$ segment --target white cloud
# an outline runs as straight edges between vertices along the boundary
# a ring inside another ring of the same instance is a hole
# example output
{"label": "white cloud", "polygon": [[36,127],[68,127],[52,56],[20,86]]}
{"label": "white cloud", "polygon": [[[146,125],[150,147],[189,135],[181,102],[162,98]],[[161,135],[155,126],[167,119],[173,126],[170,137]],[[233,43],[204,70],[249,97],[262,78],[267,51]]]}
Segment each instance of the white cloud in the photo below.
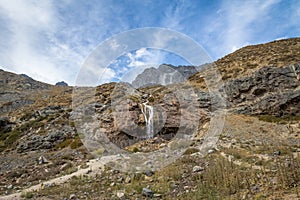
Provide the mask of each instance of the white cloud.
{"label": "white cloud", "polygon": [[[2,0],[0,3],[1,10],[5,13],[7,17],[15,23],[15,25],[28,26],[33,27],[44,28],[48,28],[50,23],[52,23],[53,19],[52,6],[51,1],[42,1],[38,3],[38,4],[32,1],[12,0]],[[18,27],[13,27],[16,28]]]}
{"label": "white cloud", "polygon": [[[210,52],[213,52],[214,56],[212,57],[220,57],[232,52],[233,51],[247,45],[253,43],[259,36],[258,34],[266,28],[265,22],[272,19],[270,18],[275,16],[272,9],[278,2],[279,4],[280,0],[270,0],[266,1],[223,1],[219,8],[214,15],[207,16],[207,21],[203,29],[204,34],[203,38],[205,38],[207,48],[209,48]],[[210,36],[211,38],[207,37]]]}
{"label": "white cloud", "polygon": [[109,82],[112,82],[115,77],[116,74],[115,71],[109,68],[104,68],[106,69],[101,69],[102,74],[101,75],[97,83],[97,85]]}
{"label": "white cloud", "polygon": [[177,31],[184,31],[185,27],[186,29],[186,24],[184,24],[184,20],[194,13],[189,12],[191,7],[193,6],[193,2],[189,1],[184,1],[178,0],[180,1],[175,2],[175,4],[171,4],[165,9],[164,13],[164,17],[162,23],[162,27],[166,27]]}
{"label": "white cloud", "polygon": [[[238,1],[238,3],[229,2],[227,1],[224,6],[224,9],[226,13],[227,18],[226,20],[228,24],[228,28],[225,34],[224,40],[226,47],[233,49],[233,47],[239,48],[248,44],[250,39],[252,39],[253,33],[255,30],[252,23],[256,22],[258,24],[259,20],[266,18],[268,16],[270,9],[274,4],[278,3],[278,0],[270,0],[265,2],[257,1]],[[255,27],[258,29],[260,27]]]}
{"label": "white cloud", "polygon": [[[5,26],[0,24],[0,29],[7,30],[0,33],[2,39],[0,45],[6,49],[1,51],[0,60],[4,70],[12,71],[18,73],[24,73],[35,79],[53,84],[62,80],[66,81],[70,84],[74,84],[76,74],[87,53],[86,52],[92,48],[88,46],[82,47],[75,42],[78,38],[74,40],[63,40],[58,37],[56,33],[63,33],[62,26],[62,19],[57,10],[57,5],[53,5],[53,1],[47,0],[37,2],[32,0],[25,1],[19,0],[4,0],[0,2],[0,19],[6,22]],[[61,2],[60,6],[64,6],[64,2]],[[80,47],[75,49],[75,44]]]}
{"label": "white cloud", "polygon": [[[123,55],[113,62],[111,63],[110,67],[107,68],[101,76],[101,82],[116,79],[125,82],[132,82],[138,74],[142,73],[144,69],[151,67],[155,67],[156,68],[165,61],[165,57],[168,53],[161,50],[157,49],[144,48],[144,47],[128,53],[127,53]],[[94,66],[98,66],[95,63]],[[99,61],[99,59],[96,60]]]}
{"label": "white cloud", "polygon": [[55,65],[47,60],[49,59],[39,52],[38,45],[41,39],[38,33],[41,31],[49,31],[56,26],[55,25],[52,9],[51,1],[45,1],[38,5],[34,2],[13,0],[5,1],[6,0],[0,2],[0,16],[9,22],[8,29],[11,31],[5,35],[5,42],[9,48],[5,50],[1,57],[4,61],[4,69],[25,73],[29,75],[44,81],[50,82],[51,79],[47,78],[55,74]]}
{"label": "white cloud", "polygon": [[126,54],[130,60],[129,64],[127,65],[130,67],[144,66],[149,65],[155,65],[162,64],[165,58],[166,52],[164,52],[161,50],[152,49],[152,50],[144,48],[140,48],[134,52],[131,52]]}
{"label": "white cloud", "polygon": [[[2,38],[5,39],[6,46],[10,46],[5,50],[5,54],[1,55],[2,64],[6,70],[11,70],[16,72],[25,73],[37,79],[47,82],[52,82],[64,79],[61,73],[57,73],[55,64],[46,56],[40,52],[40,45],[44,44],[44,38],[38,33],[43,32],[49,33],[54,30],[56,25],[55,14],[53,11],[53,6],[50,1],[43,1],[38,4],[33,1],[9,0],[4,0],[0,2],[0,15],[9,25],[5,28],[9,29],[9,34],[2,35]],[[52,78],[56,76],[56,80]]]}

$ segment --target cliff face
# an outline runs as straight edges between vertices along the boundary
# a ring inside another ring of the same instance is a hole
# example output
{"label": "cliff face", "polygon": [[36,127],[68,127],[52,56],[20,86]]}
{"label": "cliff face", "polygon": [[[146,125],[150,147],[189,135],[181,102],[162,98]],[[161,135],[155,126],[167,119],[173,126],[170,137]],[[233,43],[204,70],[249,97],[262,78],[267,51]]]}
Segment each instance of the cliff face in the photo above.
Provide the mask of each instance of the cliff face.
{"label": "cliff face", "polygon": [[226,82],[225,86],[225,90],[228,97],[229,107],[235,108],[239,113],[255,115],[272,115],[277,117],[294,116],[299,116],[300,112],[299,108],[300,108],[299,100],[300,96],[300,64],[294,64],[289,66],[277,67],[264,67],[255,72],[251,75],[241,78],[239,78]]}
{"label": "cliff face", "polygon": [[193,66],[180,66],[176,67],[171,65],[162,64],[164,65],[160,65],[157,69],[152,67],[153,68],[148,68],[144,70],[141,74],[138,75],[132,83],[132,85],[136,88],[138,88],[153,85],[165,85],[174,84],[186,81],[189,77],[197,72],[197,67]]}
{"label": "cliff face", "polygon": [[[88,160],[91,152],[95,155],[100,152],[96,142],[103,142],[102,137],[107,137],[107,143],[111,142],[123,149],[137,149],[141,151],[148,151],[165,147],[181,129],[185,130],[187,138],[195,133],[197,139],[192,142],[195,148],[203,141],[203,135],[213,114],[214,108],[213,93],[209,93],[204,81],[207,74],[207,68],[200,69],[199,73],[196,67],[176,67],[168,65],[162,65],[157,69],[152,68],[146,70],[135,79],[132,84],[122,83],[107,83],[94,88],[79,88],[54,86],[38,82],[24,75],[18,75],[0,70],[0,149],[1,153],[0,158],[0,184],[14,184],[24,188],[28,182],[37,182],[42,177],[53,177],[63,169],[76,166]],[[228,115],[225,127],[226,132],[221,146],[225,146],[231,132],[249,140],[251,129],[255,130],[258,136],[276,137],[277,129],[285,133],[292,132],[287,139],[280,135],[280,139],[284,140],[288,146],[292,140],[293,145],[300,145],[299,137],[300,101],[300,39],[296,38],[246,47],[220,59],[214,63],[220,71],[224,84],[219,90],[225,93],[226,110]],[[46,172],[36,161],[41,154],[51,161]],[[149,141],[146,135],[150,123],[153,136]],[[28,172],[20,178],[21,174],[17,175],[20,168]],[[284,121],[287,125],[268,123]],[[103,154],[114,149],[101,149]],[[247,130],[248,135],[239,135]],[[0,186],[0,193],[6,192]],[[146,105],[152,112],[145,110]],[[248,126],[252,128],[248,128],[240,126]]]}

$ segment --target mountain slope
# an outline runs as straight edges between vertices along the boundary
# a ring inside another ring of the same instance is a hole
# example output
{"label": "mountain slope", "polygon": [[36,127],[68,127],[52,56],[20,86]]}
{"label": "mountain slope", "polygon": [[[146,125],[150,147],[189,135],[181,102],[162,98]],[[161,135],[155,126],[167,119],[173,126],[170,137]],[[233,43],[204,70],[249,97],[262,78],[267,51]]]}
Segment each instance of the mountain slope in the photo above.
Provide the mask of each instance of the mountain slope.
{"label": "mountain slope", "polygon": [[[279,40],[263,44],[253,45],[244,47],[232,53],[227,55],[220,59],[214,62],[214,63],[218,68],[222,76],[223,80],[229,80],[242,77],[251,74],[261,68],[265,66],[272,66],[281,67],[298,63],[300,62],[300,38],[292,38],[290,39]],[[203,88],[206,88],[203,78],[201,78],[201,73],[205,73],[205,69],[204,72],[199,72],[189,78],[191,83]]]}
{"label": "mountain slope", "polygon": [[[226,116],[224,128],[215,148],[209,149],[209,154],[203,158],[199,153],[205,135],[209,129],[214,108],[213,94],[208,94],[203,77],[207,73],[206,68],[189,78],[189,82],[182,82],[166,86],[156,85],[135,89],[125,83],[107,83],[94,88],[77,88],[53,86],[37,82],[27,77],[1,71],[0,98],[0,193],[4,195],[16,192],[35,184],[44,190],[24,192],[23,197],[58,199],[76,197],[80,199],[133,199],[154,197],[164,199],[216,199],[220,198],[237,199],[299,199],[300,173],[300,89],[300,38],[294,38],[245,47],[214,62],[223,76],[224,85],[221,89],[226,93]],[[100,157],[95,162],[100,162],[113,149],[98,149],[96,145],[101,135],[97,131],[103,130],[109,141],[135,155],[159,150],[176,144],[173,139],[182,124],[186,131],[193,134],[193,139],[181,157],[173,163],[159,170],[133,173],[118,171],[108,165],[97,176],[88,170],[84,176],[71,178],[66,184],[43,186],[39,183],[60,177],[86,167],[87,161],[93,156]],[[129,132],[134,130],[144,135],[147,131],[147,115],[143,109],[146,105],[153,107],[153,138],[140,137]],[[82,135],[89,132],[91,137],[83,139]],[[82,119],[83,126],[78,126],[77,118]],[[197,127],[188,124],[197,119]],[[193,93],[184,93],[192,86]],[[153,193],[143,189],[150,187]]]}

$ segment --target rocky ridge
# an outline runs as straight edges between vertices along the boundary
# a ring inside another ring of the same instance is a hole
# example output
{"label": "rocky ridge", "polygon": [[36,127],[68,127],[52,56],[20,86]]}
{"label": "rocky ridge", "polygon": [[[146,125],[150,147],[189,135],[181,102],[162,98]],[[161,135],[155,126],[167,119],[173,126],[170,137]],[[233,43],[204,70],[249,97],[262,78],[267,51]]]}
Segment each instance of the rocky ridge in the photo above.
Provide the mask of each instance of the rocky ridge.
{"label": "rocky ridge", "polygon": [[197,67],[193,66],[176,66],[165,64],[161,64],[157,69],[153,67],[151,68],[147,68],[132,81],[132,86],[136,88],[138,88],[153,85],[165,85],[174,84],[186,81],[189,77],[197,72]]}

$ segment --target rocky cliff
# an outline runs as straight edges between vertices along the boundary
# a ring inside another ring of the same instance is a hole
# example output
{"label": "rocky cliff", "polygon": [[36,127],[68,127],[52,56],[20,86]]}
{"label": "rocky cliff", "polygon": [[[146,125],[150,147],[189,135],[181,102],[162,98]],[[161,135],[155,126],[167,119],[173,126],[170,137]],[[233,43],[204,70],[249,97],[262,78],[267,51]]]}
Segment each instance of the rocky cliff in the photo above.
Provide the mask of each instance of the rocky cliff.
{"label": "rocky cliff", "polygon": [[197,67],[193,66],[178,66],[178,67],[166,64],[161,64],[157,69],[153,67],[152,68],[148,68],[146,69],[133,80],[132,85],[136,88],[138,88],[153,85],[166,85],[178,83],[186,81],[189,77],[197,72]]}

